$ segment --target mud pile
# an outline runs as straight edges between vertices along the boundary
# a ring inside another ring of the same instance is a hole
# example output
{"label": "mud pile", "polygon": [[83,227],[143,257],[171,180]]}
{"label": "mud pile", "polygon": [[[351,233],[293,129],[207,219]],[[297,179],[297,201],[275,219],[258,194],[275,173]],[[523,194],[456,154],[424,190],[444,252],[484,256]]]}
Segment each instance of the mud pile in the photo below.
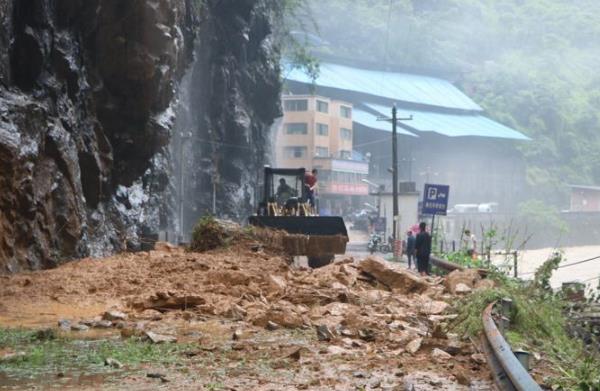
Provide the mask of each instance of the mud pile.
{"label": "mud pile", "polygon": [[[468,389],[469,385],[487,384],[489,372],[473,344],[444,331],[444,324],[455,316],[447,313],[450,301],[455,297],[447,293],[440,278],[422,278],[377,258],[357,262],[351,258],[343,258],[324,268],[313,270],[289,263],[288,259],[268,246],[246,239],[227,248],[201,253],[193,253],[165,244],[159,244],[156,251],[116,256],[102,260],[87,259],[51,270],[0,278],[0,325],[56,325],[58,320],[67,320],[73,325],[110,328],[122,338],[139,336],[193,343],[199,349],[191,355],[202,362],[202,374],[225,369],[224,384],[241,389],[269,389],[285,380],[290,389],[341,389],[361,385],[368,389],[413,386],[417,389]],[[202,357],[218,354],[221,360],[207,362]],[[245,371],[236,371],[240,362],[245,362]]]}

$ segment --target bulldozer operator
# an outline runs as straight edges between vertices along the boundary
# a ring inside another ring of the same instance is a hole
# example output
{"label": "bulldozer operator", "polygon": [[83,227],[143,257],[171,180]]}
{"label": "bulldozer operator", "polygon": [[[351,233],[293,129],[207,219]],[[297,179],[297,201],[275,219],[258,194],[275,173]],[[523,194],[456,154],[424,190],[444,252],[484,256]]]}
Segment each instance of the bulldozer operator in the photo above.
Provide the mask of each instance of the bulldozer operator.
{"label": "bulldozer operator", "polygon": [[285,205],[288,200],[293,197],[297,197],[297,191],[287,184],[286,180],[284,178],[280,178],[278,187],[276,193],[276,200],[279,205]]}

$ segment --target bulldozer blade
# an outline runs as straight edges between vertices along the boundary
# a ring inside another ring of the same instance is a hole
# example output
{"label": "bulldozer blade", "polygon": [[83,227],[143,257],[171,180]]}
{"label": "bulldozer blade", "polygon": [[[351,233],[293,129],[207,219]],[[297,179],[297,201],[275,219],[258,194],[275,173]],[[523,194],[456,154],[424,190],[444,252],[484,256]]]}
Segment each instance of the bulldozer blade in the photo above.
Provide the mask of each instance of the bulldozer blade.
{"label": "bulldozer blade", "polygon": [[290,255],[318,256],[332,254],[344,254],[348,240],[347,230],[342,217],[316,216],[252,216],[249,220],[250,224],[255,226],[280,230],[287,232],[289,235],[283,238],[283,246],[286,252]]}
{"label": "bulldozer blade", "polygon": [[312,235],[340,235],[348,237],[347,230],[342,217],[322,216],[252,216],[248,219],[250,224],[256,226],[281,230],[285,231],[291,234]]}

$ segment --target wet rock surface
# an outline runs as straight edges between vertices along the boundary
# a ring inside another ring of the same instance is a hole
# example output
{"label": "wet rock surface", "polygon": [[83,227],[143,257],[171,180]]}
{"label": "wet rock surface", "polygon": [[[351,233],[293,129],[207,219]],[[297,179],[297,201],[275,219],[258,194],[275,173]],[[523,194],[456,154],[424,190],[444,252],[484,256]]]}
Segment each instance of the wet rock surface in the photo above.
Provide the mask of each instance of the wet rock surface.
{"label": "wet rock surface", "polygon": [[144,205],[150,202],[150,188],[160,193],[152,175],[153,167],[168,143],[170,128],[156,119],[170,110],[177,83],[191,59],[194,36],[194,2],[165,0],[117,2],[105,0],[73,1],[30,0],[26,1],[5,0],[0,3],[0,186],[0,273],[52,267],[64,261],[89,255],[100,255],[138,245],[143,231],[156,228],[156,222],[144,215]]}
{"label": "wet rock surface", "polygon": [[196,43],[197,57],[184,81],[189,86],[180,97],[180,104],[177,109],[176,132],[171,152],[181,158],[173,161],[179,176],[184,177],[183,184],[178,178],[174,184],[178,190],[183,185],[184,195],[178,194],[184,201],[184,231],[190,232],[198,218],[207,210],[212,210],[213,196],[218,214],[239,221],[250,215],[258,192],[258,174],[262,172],[271,144],[269,129],[275,118],[280,115],[280,87],[279,50],[272,34],[275,27],[282,18],[281,12],[282,2],[277,0],[210,0],[204,2],[199,38]]}
{"label": "wet rock surface", "polygon": [[[263,166],[268,144],[268,129],[279,109],[279,54],[271,34],[280,3],[272,0],[225,1],[165,0],[97,1],[5,0],[0,2],[0,205],[0,274],[54,267],[63,262],[88,256],[106,256],[119,250],[146,250],[154,242],[157,231],[173,229],[175,204],[173,167],[178,165],[179,150],[172,150],[177,118],[194,137],[188,141],[188,190],[196,201],[186,205],[190,228],[199,213],[207,210],[213,181],[219,180],[218,207],[221,212],[238,218],[248,211],[254,192],[249,184],[254,182],[258,168]],[[190,105],[183,109],[176,106],[182,95],[190,95]],[[179,83],[189,69],[185,94]]]}

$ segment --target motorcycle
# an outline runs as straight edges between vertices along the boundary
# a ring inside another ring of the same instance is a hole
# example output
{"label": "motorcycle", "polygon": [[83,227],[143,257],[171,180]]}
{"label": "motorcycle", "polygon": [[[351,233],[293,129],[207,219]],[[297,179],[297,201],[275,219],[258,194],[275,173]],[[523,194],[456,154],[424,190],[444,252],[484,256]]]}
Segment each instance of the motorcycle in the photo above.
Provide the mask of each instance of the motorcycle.
{"label": "motorcycle", "polygon": [[372,254],[376,252],[387,253],[391,252],[391,246],[388,244],[383,242],[383,241],[382,237],[378,234],[372,234],[370,237],[367,247],[368,251]]}

